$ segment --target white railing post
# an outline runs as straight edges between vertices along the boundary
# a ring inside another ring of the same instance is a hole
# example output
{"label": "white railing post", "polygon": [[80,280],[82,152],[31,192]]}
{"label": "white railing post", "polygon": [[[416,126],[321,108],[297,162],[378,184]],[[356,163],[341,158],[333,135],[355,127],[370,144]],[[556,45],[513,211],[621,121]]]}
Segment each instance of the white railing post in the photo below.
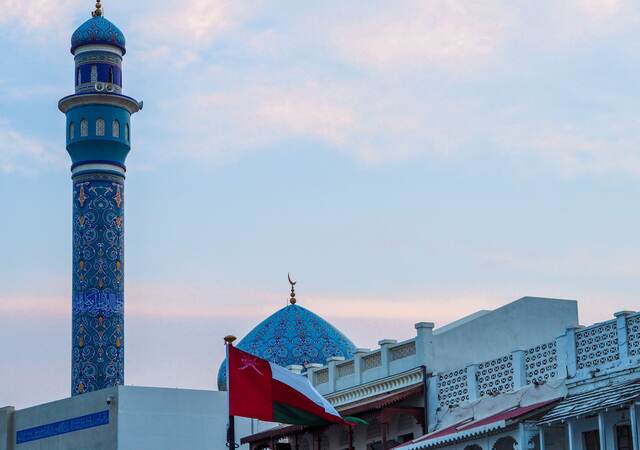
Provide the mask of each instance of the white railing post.
{"label": "white railing post", "polygon": [[557,371],[557,379],[566,379],[568,376],[568,367],[567,356],[568,352],[567,347],[567,335],[568,331],[566,331],[564,335],[560,336],[555,339],[556,345]]}
{"label": "white railing post", "polygon": [[576,339],[576,335],[577,331],[584,327],[578,326],[568,328],[565,337],[565,357],[567,372],[567,377],[572,378],[576,376],[577,372],[577,358]]}
{"label": "white railing post", "polygon": [[337,378],[336,373],[336,367],[337,363],[345,360],[345,358],[341,356],[332,356],[327,359],[328,375],[330,391],[333,392],[336,390],[336,382]]}
{"label": "white railing post", "polygon": [[478,368],[478,364],[467,365],[466,378],[467,376],[467,388],[469,396],[469,401],[472,402],[479,399],[479,391],[477,378]]}
{"label": "white railing post", "polygon": [[631,311],[622,311],[614,314],[616,320],[616,324],[618,339],[618,347],[620,360],[624,361],[629,358],[628,336],[627,323],[627,317],[635,313]]}
{"label": "white railing post", "polygon": [[378,342],[381,350],[381,358],[382,376],[385,377],[390,374],[390,360],[391,362],[390,353],[390,347],[396,344],[398,340],[385,339]]}
{"label": "white railing post", "polygon": [[315,377],[315,372],[316,372],[324,367],[322,364],[316,363],[310,363],[306,365],[307,373],[307,377],[313,386],[316,386]]}
{"label": "white railing post", "polygon": [[433,361],[433,335],[434,323],[430,322],[420,322],[415,324],[416,334],[416,359],[417,365],[422,365],[428,368]]}
{"label": "white railing post", "polygon": [[370,352],[370,350],[365,348],[357,348],[353,355],[354,361],[354,381],[355,385],[361,384],[362,380],[362,374],[363,370],[362,357],[366,354]]}
{"label": "white railing post", "polygon": [[303,366],[299,365],[290,365],[286,367],[288,370],[296,374],[301,374],[303,370]]}
{"label": "white railing post", "polygon": [[430,379],[428,385],[428,416],[429,432],[434,430],[437,425],[437,413],[440,406],[439,398],[438,394],[439,386],[440,374],[434,374]]}
{"label": "white railing post", "polygon": [[512,351],[512,361],[514,370],[513,373],[513,379],[514,391],[517,391],[527,385],[526,376],[526,351],[521,349],[517,349]]}

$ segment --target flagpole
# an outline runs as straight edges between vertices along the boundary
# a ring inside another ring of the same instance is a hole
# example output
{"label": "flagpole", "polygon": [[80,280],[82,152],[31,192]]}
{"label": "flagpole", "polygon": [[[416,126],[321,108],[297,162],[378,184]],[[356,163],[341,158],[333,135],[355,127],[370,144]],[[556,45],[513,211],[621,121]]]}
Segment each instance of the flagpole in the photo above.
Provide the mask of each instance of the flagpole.
{"label": "flagpole", "polygon": [[229,375],[230,367],[229,352],[229,348],[233,346],[233,342],[237,339],[233,336],[229,335],[224,338],[225,344],[227,365],[226,366],[227,395],[228,399],[229,417],[227,436],[227,446],[230,450],[234,450],[239,447],[235,442],[235,417],[231,413],[230,409],[231,405],[230,398],[230,379]]}

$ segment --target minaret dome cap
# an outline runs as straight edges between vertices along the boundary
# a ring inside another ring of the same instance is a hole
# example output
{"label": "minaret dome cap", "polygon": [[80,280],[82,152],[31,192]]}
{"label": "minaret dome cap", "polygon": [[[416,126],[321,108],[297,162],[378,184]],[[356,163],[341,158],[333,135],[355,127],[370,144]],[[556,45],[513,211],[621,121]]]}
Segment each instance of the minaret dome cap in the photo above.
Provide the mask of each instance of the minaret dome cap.
{"label": "minaret dome cap", "polygon": [[124,53],[126,53],[126,43],[125,36],[119,28],[102,15],[98,15],[94,13],[94,17],[88,20],[79,27],[73,34],[71,40],[71,51],[73,54],[78,47],[89,45],[109,45],[117,47]]}

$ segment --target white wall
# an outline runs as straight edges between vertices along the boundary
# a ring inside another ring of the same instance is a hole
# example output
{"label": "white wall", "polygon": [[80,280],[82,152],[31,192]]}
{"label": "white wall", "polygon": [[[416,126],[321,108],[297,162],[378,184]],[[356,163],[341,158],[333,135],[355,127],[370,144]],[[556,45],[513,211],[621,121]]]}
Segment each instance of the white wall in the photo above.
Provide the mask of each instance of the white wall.
{"label": "white wall", "polygon": [[106,450],[116,450],[117,420],[117,411],[114,404],[110,406],[106,404],[106,398],[111,396],[115,398],[117,394],[117,388],[107,389],[32,407],[15,412],[15,432],[31,428],[49,424],[102,411],[109,410],[109,424],[50,437],[20,444],[15,446],[15,433],[10,440],[13,446],[9,450],[17,449],[22,450],[73,450],[77,449]]}
{"label": "white wall", "polygon": [[12,445],[12,440],[10,443],[13,433],[13,421],[14,407],[5,407],[0,409],[0,450],[8,450],[10,445]]}
{"label": "white wall", "polygon": [[[226,393],[214,391],[137,387],[125,386],[93,392],[14,412],[15,431],[8,432],[7,427],[12,409],[0,409],[0,450],[174,450],[179,449],[200,450],[225,449],[228,414]],[[99,412],[109,410],[109,424],[15,445],[15,432]],[[243,437],[270,428],[273,424],[236,417],[236,443]],[[10,442],[9,447],[2,441],[8,433]]]}
{"label": "white wall", "polygon": [[[147,449],[162,450],[172,450],[180,448],[186,448],[194,450],[218,448],[225,448],[226,438],[226,426],[228,420],[227,397],[225,392],[195,390],[135,387],[124,386],[119,389],[118,408],[119,416],[118,450],[143,450]],[[237,440],[251,432],[251,424],[248,419],[236,418],[236,434]]]}
{"label": "white wall", "polygon": [[572,300],[545,299],[532,297],[526,297],[484,314],[452,328],[448,328],[443,331],[433,330],[434,357],[428,368],[435,373],[464,367],[470,364],[483,362],[508,354],[515,349],[524,349],[548,342],[565,333],[567,328],[578,324],[577,302]]}

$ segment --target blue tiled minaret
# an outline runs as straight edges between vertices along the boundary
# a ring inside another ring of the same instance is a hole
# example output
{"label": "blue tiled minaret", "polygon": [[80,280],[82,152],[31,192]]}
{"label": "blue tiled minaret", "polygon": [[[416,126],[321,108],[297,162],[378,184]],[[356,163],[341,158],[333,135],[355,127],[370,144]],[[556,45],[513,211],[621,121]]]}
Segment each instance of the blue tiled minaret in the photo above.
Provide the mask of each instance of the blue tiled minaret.
{"label": "blue tiled minaret", "polygon": [[122,59],[126,52],[124,34],[103,16],[102,6],[98,0],[93,17],[80,26],[72,36],[71,51],[75,58],[75,94],[59,100],[59,109],[66,114],[66,147],[72,161],[73,205],[72,358],[71,381],[72,396],[124,383],[124,254],[125,160],[130,150],[131,132],[131,115],[139,111],[143,104],[122,94]]}

